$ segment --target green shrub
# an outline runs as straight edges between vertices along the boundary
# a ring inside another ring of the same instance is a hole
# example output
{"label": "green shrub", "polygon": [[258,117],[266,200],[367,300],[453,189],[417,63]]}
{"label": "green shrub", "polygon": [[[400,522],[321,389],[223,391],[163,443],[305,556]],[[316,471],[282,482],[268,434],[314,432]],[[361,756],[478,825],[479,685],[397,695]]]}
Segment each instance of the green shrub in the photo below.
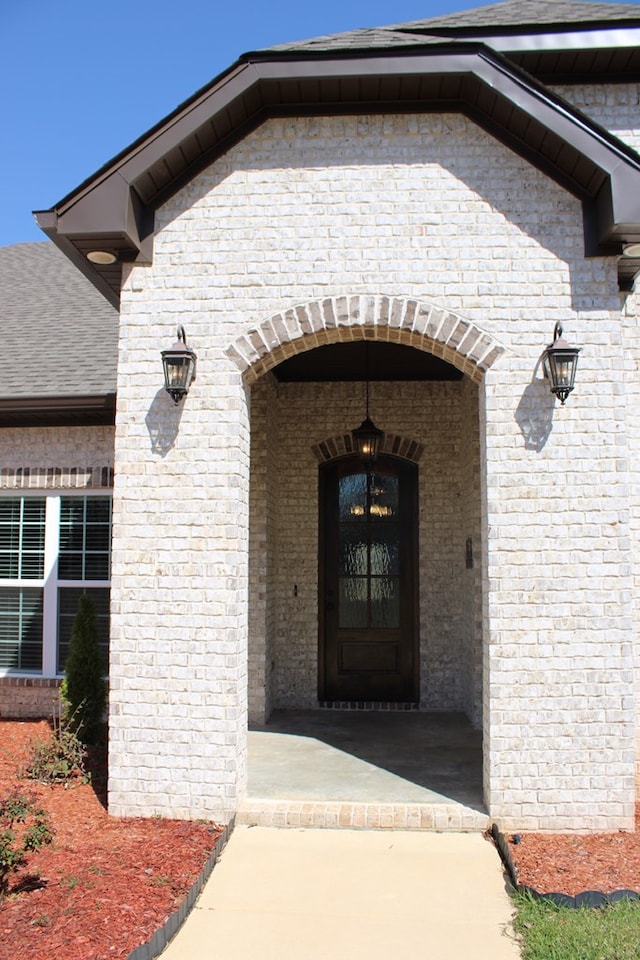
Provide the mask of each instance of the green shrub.
{"label": "green shrub", "polygon": [[29,854],[52,842],[53,838],[46,811],[35,806],[31,798],[18,793],[14,793],[0,801],[0,896],[6,895],[9,887],[9,877],[27,862]]}
{"label": "green shrub", "polygon": [[47,783],[62,783],[66,785],[75,781],[86,783],[91,779],[86,767],[87,749],[73,730],[61,720],[61,711],[53,716],[53,735],[46,741],[38,740],[32,745],[30,757],[22,773],[27,778]]}
{"label": "green shrub", "polygon": [[103,732],[103,721],[107,699],[107,686],[104,677],[105,668],[99,648],[94,601],[89,595],[83,594],[80,598],[76,615],[72,627],[69,653],[65,667],[65,677],[61,689],[61,695],[67,706],[65,726],[79,737],[84,743],[91,744],[97,743]]}

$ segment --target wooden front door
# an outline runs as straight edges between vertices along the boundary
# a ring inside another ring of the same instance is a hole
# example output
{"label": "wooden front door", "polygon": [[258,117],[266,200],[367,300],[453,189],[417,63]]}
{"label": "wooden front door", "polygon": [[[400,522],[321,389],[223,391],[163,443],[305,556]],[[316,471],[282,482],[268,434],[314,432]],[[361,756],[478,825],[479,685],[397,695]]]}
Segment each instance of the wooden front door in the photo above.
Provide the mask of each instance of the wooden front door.
{"label": "wooden front door", "polygon": [[320,699],[351,701],[414,701],[418,699],[417,619],[415,561],[417,550],[417,467],[412,463],[391,457],[382,457],[367,469],[358,458],[350,458],[323,465],[320,475],[321,530],[320,593]]}

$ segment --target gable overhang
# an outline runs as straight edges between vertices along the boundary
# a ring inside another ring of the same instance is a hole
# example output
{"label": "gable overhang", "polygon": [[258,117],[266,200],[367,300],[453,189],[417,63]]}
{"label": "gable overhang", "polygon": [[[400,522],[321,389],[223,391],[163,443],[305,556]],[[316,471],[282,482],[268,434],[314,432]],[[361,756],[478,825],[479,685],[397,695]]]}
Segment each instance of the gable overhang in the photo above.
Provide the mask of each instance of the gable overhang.
{"label": "gable overhang", "polygon": [[116,397],[114,393],[86,395],[52,395],[13,397],[0,397],[0,422],[3,427],[65,426],[80,426],[113,425],[115,421]]}
{"label": "gable overhang", "polygon": [[[51,209],[35,213],[38,224],[113,304],[118,307],[122,263],[152,261],[155,210],[211,163],[267,119],[281,116],[410,112],[461,112],[582,201],[585,221],[585,255],[619,255],[626,243],[640,242],[640,158],[638,154],[502,56],[481,44],[456,43],[383,52],[248,54]],[[629,290],[640,262],[621,257],[620,286]],[[94,265],[85,255],[96,248],[114,251],[118,260],[112,265]]]}

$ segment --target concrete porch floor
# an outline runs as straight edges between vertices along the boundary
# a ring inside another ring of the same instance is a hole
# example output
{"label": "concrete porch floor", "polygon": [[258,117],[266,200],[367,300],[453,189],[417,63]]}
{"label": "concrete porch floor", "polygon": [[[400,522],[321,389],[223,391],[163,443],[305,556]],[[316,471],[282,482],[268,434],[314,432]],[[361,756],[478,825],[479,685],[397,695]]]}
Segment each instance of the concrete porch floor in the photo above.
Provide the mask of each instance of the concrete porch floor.
{"label": "concrete porch floor", "polygon": [[275,711],[266,725],[249,727],[248,794],[238,812],[237,821],[265,826],[300,826],[456,830],[482,830],[489,825],[482,798],[482,735],[460,714],[433,714],[410,711],[309,710],[305,711]]}

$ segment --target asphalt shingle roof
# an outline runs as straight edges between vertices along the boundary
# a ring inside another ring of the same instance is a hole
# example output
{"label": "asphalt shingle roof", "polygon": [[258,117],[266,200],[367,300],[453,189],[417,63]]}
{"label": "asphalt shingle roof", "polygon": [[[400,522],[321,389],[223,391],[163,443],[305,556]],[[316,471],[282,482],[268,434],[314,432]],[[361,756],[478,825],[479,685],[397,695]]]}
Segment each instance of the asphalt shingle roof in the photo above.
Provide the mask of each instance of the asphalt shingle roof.
{"label": "asphalt shingle roof", "polygon": [[399,28],[389,27],[365,28],[333,35],[320,36],[296,42],[282,44],[267,48],[269,52],[322,51],[331,51],[366,50],[380,48],[390,48],[435,42],[442,43],[442,36],[431,37],[410,32],[402,32]]}
{"label": "asphalt shingle roof", "polygon": [[270,51],[351,50],[404,46],[440,42],[445,38],[478,37],[483,31],[488,35],[505,28],[512,32],[514,27],[521,27],[524,33],[529,27],[539,32],[542,27],[564,27],[568,25],[613,24],[629,21],[640,21],[640,5],[634,4],[587,2],[580,0],[504,0],[498,3],[441,16],[375,28],[366,28],[269,47]]}
{"label": "asphalt shingle roof", "polygon": [[490,29],[495,27],[534,26],[535,27],[576,23],[606,23],[640,19],[640,5],[615,3],[587,2],[580,0],[504,0],[502,2],[457,12],[443,16],[408,22],[398,26],[404,29],[411,29],[483,27]]}
{"label": "asphalt shingle roof", "polygon": [[[100,396],[115,392],[118,325],[118,313],[53,243],[33,241],[0,248],[0,310],[4,361],[0,387],[0,398],[91,395]],[[6,363],[7,354],[20,359]]]}

